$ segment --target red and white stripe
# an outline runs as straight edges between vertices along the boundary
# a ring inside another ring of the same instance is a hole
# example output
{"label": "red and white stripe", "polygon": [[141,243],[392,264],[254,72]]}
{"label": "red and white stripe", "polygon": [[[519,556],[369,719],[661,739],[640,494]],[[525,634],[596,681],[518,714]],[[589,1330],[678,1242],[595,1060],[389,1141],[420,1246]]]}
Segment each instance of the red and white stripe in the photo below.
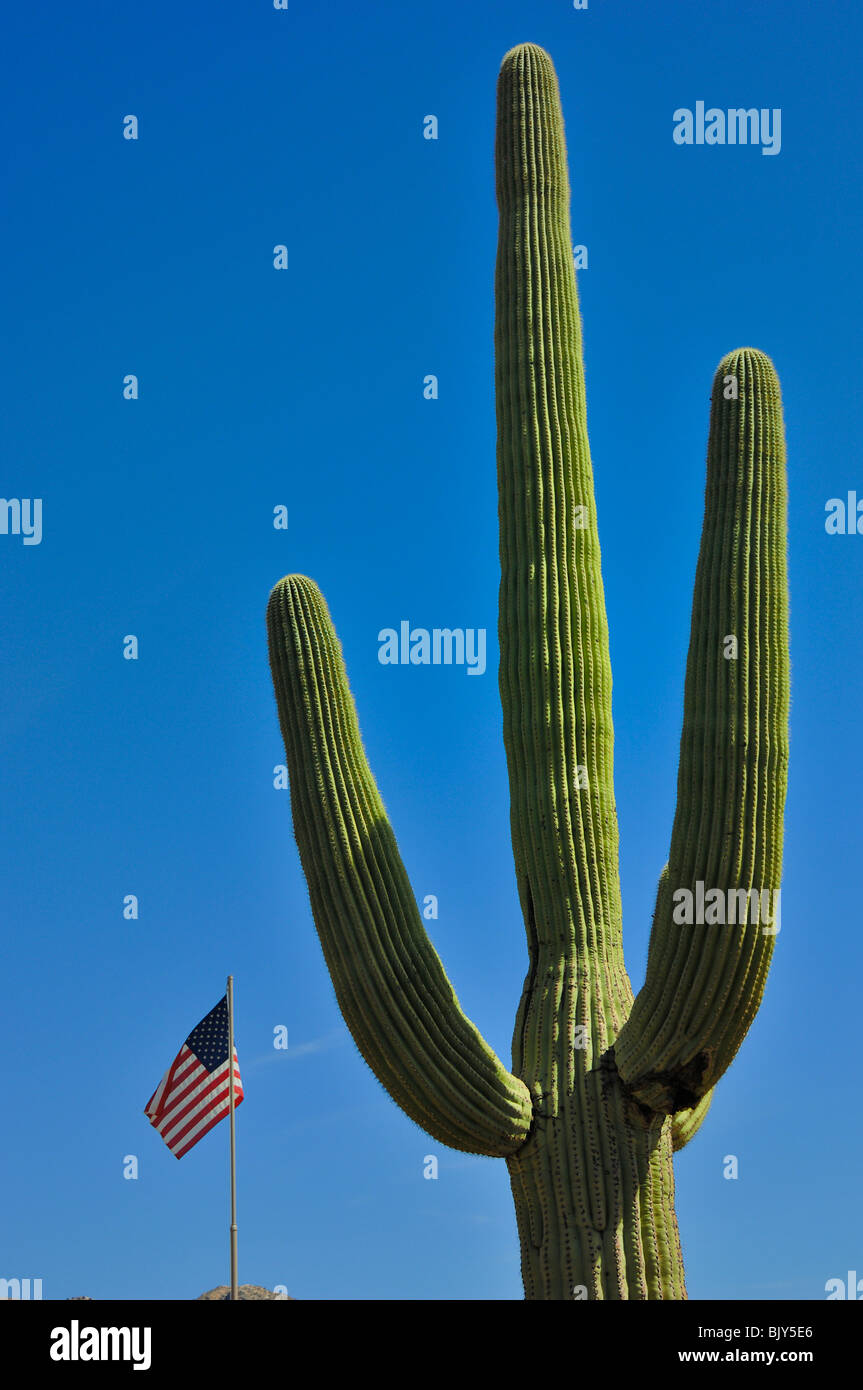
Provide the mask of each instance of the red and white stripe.
{"label": "red and white stripe", "polygon": [[[227,1061],[211,1073],[203,1066],[185,1043],[145,1108],[145,1112],[168,1146],[179,1160],[217,1123],[228,1114],[230,1107],[230,1081]],[[233,1054],[234,1088],[234,1109],[242,1102],[243,1092],[236,1049]]]}

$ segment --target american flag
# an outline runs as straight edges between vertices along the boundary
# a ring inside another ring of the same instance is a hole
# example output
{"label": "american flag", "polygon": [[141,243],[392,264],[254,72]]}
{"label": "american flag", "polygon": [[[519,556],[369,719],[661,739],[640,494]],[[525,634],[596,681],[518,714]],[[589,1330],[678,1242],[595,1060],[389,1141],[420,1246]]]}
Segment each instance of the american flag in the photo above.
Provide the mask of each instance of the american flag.
{"label": "american flag", "polygon": [[[189,1035],[145,1108],[145,1112],[172,1152],[179,1160],[215,1125],[229,1113],[228,1030],[228,1003],[226,994]],[[243,1100],[243,1090],[235,1047],[233,1053],[234,1092],[234,1109]]]}

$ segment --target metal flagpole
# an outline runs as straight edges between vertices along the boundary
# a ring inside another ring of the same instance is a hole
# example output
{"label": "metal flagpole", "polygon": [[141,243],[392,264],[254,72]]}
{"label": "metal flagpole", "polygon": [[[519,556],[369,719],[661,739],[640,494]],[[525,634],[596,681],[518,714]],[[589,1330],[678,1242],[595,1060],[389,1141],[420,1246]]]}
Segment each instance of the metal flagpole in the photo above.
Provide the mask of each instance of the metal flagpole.
{"label": "metal flagpole", "polygon": [[227,979],[228,1029],[229,1083],[230,1143],[231,1220],[230,1234],[231,1256],[231,1301],[238,1301],[237,1248],[236,1183],[236,1152],[233,1055],[234,1051],[233,1024],[233,976],[229,975]]}

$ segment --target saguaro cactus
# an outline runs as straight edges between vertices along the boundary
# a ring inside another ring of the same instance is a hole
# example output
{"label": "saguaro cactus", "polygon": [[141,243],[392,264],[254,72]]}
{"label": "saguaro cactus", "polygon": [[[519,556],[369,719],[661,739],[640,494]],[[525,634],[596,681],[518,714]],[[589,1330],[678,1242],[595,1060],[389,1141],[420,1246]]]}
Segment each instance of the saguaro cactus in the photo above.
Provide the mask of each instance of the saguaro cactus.
{"label": "saguaro cactus", "polygon": [[[635,1000],[623,962],[608,638],[586,421],[580,322],[570,237],[568,175],[556,75],[546,52],[527,43],[505,55],[499,77],[496,152],[500,230],[496,277],[496,382],[500,516],[500,681],[517,881],[527,932],[529,967],[515,1025],[512,1069],[507,1070],[466,1017],[428,938],[364,751],[338,642],[323,597],[310,579],[290,575],[273,588],[267,614],[270,659],[289,770],[295,831],[317,928],[342,1012],[364,1058],[392,1096],[432,1137],[459,1150],[506,1158],[514,1194],[526,1295],[536,1299],[683,1299],[686,1295],[674,1200],[672,1152],[693,1137],[759,1006],[776,935],[786,777],[789,676],[785,558],[785,457],[779,384],[768,357],[747,347],[722,359],[713,384],[703,533],[696,574],[675,817],[668,862],[660,878],[644,985]],[[686,896],[710,906],[702,921],[686,919]]]}

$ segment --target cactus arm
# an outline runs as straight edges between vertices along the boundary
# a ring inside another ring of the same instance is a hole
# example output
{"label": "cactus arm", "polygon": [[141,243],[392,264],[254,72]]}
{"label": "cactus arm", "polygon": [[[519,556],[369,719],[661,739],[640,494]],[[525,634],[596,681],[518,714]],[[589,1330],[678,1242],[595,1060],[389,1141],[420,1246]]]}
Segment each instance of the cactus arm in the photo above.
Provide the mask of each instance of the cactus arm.
{"label": "cactus arm", "polygon": [[[781,877],[783,821],[787,774],[789,687],[785,453],[780,388],[771,362],[764,354],[748,348],[729,354],[720,364],[713,384],[704,523],[695,584],[678,781],[678,798],[668,864],[660,879],[644,984],[614,1048],[621,1079],[637,1102],[666,1113],[695,1106],[730,1065],[760,1005],[779,922],[773,920]],[[696,901],[699,881],[704,895],[718,888],[722,901],[720,921],[685,924],[683,889]],[[738,656],[729,658],[728,636],[738,638]],[[754,902],[749,890],[768,895]]]}
{"label": "cactus arm", "polygon": [[671,1120],[672,1146],[675,1153],[687,1145],[700,1128],[710,1108],[714,1092],[712,1088],[695,1106],[689,1109],[675,1112]]}
{"label": "cactus arm", "polygon": [[509,1073],[464,1014],[427,935],[365,754],[339,644],[324,601],[317,587],[304,576],[288,576],[273,589],[266,613],[270,660],[289,773],[294,827],[315,921],[340,1008],[365,1061],[406,1114],[442,1143],[470,1153],[504,1156],[514,1153],[529,1133],[532,1101],[524,1084]]}

